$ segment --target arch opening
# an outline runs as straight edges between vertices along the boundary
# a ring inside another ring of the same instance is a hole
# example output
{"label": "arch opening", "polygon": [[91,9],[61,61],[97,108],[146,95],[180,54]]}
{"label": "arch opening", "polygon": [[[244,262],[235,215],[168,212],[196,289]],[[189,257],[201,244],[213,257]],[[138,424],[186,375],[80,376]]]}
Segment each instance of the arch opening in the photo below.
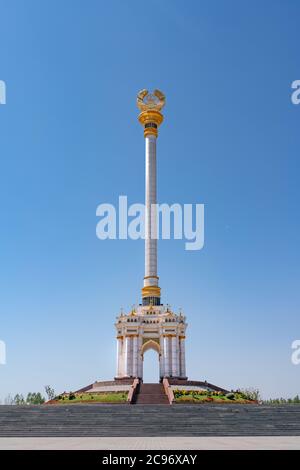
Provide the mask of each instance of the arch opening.
{"label": "arch opening", "polygon": [[141,352],[142,356],[143,371],[143,375],[142,375],[144,383],[158,383],[160,379],[160,369],[159,365],[160,357],[160,346],[156,341],[150,340],[143,344]]}

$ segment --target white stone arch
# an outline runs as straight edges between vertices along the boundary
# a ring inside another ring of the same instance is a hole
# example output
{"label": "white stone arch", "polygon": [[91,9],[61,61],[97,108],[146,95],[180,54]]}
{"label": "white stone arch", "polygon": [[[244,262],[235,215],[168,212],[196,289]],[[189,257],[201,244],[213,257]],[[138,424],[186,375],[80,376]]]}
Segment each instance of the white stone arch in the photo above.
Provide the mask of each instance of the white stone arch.
{"label": "white stone arch", "polygon": [[146,351],[150,349],[154,349],[160,356],[160,347],[159,343],[152,339],[148,339],[150,340],[146,340],[142,346],[141,351],[142,357]]}

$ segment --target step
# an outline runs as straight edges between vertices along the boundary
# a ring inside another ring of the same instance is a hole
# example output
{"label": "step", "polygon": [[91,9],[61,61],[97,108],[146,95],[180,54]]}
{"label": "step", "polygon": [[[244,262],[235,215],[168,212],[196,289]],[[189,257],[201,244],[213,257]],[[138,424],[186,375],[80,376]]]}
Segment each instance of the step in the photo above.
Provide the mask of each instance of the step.
{"label": "step", "polygon": [[150,436],[232,436],[236,435],[245,436],[300,436],[300,405],[245,405],[231,404],[227,405],[207,404],[184,405],[178,404],[172,406],[143,404],[137,406],[121,405],[100,405],[96,404],[84,405],[66,405],[12,406],[0,405],[0,436],[9,437],[76,436]]}
{"label": "step", "polygon": [[135,404],[161,404],[168,405],[169,403],[168,399],[166,395],[163,386],[160,384],[151,383],[147,384],[141,384],[137,395],[135,399]]}

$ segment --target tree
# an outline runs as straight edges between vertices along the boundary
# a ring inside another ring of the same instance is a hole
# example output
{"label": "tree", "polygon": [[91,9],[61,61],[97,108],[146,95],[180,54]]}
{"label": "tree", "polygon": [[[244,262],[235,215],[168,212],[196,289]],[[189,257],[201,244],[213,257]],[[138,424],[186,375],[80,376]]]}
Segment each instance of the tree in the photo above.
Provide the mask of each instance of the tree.
{"label": "tree", "polygon": [[45,402],[45,398],[42,396],[40,392],[34,393],[36,392],[29,392],[27,395],[26,400],[26,404],[31,405],[43,404]]}
{"label": "tree", "polygon": [[24,398],[22,394],[18,394],[14,397],[13,401],[15,405],[25,405],[26,403]]}
{"label": "tree", "polygon": [[50,385],[46,385],[45,387],[45,391],[47,395],[48,399],[49,400],[53,400],[55,397],[55,392],[53,388],[52,389]]}

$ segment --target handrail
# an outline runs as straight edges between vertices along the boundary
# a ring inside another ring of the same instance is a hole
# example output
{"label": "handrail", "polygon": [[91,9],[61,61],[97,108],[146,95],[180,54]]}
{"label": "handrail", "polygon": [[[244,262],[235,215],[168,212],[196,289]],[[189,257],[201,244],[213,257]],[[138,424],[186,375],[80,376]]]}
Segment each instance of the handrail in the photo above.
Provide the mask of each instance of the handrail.
{"label": "handrail", "polygon": [[136,390],[139,384],[139,379],[137,378],[135,378],[128,393],[127,401],[130,405],[132,403],[136,392]]}
{"label": "handrail", "polygon": [[167,378],[165,377],[163,380],[163,386],[168,399],[170,405],[173,404],[173,403],[175,399],[173,391],[171,387]]}

